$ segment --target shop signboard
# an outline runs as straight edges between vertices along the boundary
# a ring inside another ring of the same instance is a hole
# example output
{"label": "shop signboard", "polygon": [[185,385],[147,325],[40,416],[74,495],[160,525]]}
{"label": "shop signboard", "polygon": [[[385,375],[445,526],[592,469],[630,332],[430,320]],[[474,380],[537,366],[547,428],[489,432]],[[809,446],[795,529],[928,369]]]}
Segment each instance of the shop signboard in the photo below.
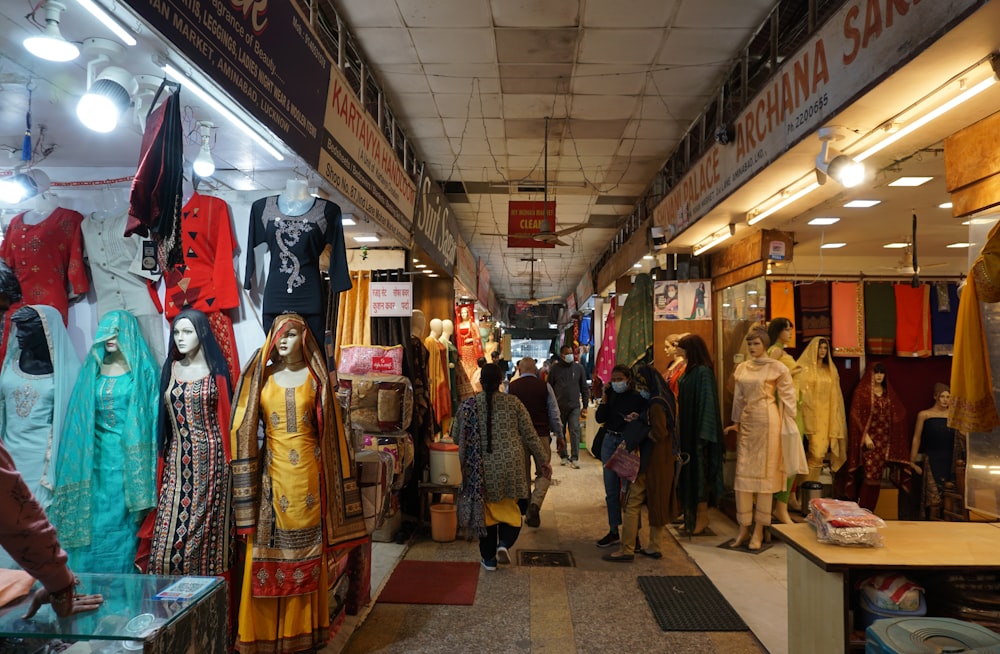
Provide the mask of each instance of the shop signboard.
{"label": "shop signboard", "polygon": [[394,150],[375,122],[358,100],[346,78],[337,66],[331,66],[319,159],[318,171],[349,200],[404,247],[410,247],[416,192],[416,185],[398,159]]}
{"label": "shop signboard", "polygon": [[369,314],[371,318],[388,317],[410,317],[413,311],[412,292],[412,282],[371,282],[369,293]]}
{"label": "shop signboard", "polygon": [[484,261],[480,258],[479,263],[477,297],[481,305],[485,306],[489,306],[490,280],[489,272]]}
{"label": "shop signboard", "polygon": [[124,0],[137,14],[204,74],[212,79],[238,104],[261,122],[311,166],[317,167],[331,66],[330,60],[312,31],[307,20],[292,2],[220,0]]}
{"label": "shop signboard", "polygon": [[588,269],[584,274],[577,286],[575,290],[575,296],[578,302],[581,306],[586,304],[587,302],[594,293],[593,278],[590,270]]}
{"label": "shop signboard", "polygon": [[432,180],[425,169],[421,176],[416,206],[414,211],[413,234],[415,242],[449,275],[453,275],[458,250],[459,234],[457,218],[448,200],[437,183]]}
{"label": "shop signboard", "polygon": [[[536,234],[541,232],[542,222],[547,216],[549,231],[556,231],[556,201],[548,201],[547,212],[544,201],[510,201],[508,208],[508,234]],[[508,248],[555,248],[555,243],[547,243],[527,238],[508,238]]]}
{"label": "shop signboard", "polygon": [[794,55],[786,59],[766,88],[756,95],[738,117],[734,126],[735,137],[729,145],[714,144],[654,210],[654,225],[667,228],[674,238],[801,140],[810,136],[864,92],[928,46],[951,25],[959,21],[979,4],[978,0],[936,0],[932,2],[877,2],[873,0],[854,0],[845,3]]}
{"label": "shop signboard", "polygon": [[478,268],[477,259],[468,246],[461,237],[458,237],[458,244],[454,272],[454,277],[457,282],[466,289],[469,293],[478,292]]}

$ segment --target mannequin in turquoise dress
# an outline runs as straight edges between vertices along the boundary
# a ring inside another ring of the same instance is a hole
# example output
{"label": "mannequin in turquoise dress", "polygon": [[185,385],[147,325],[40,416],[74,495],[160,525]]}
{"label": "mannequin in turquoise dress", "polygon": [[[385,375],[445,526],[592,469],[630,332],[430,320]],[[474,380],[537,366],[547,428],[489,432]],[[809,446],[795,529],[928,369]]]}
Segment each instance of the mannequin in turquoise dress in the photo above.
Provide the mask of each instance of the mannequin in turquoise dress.
{"label": "mannequin in turquoise dress", "polygon": [[142,336],[136,319],[127,311],[117,310],[105,314],[98,326],[95,338],[73,390],[68,411],[57,468],[57,482],[52,514],[62,543],[68,554],[72,568],[78,572],[99,573],[132,573],[138,542],[138,529],[145,515],[156,503],[155,479],[157,455],[156,431],[159,407],[157,366]]}
{"label": "mannequin in turquoise dress", "polygon": [[[30,305],[16,310],[11,317],[11,332],[0,378],[0,436],[29,489],[46,511],[50,507],[55,477],[55,462],[59,450],[63,421],[73,382],[81,366],[58,311],[50,306]],[[0,549],[0,567],[17,567],[4,551]]]}

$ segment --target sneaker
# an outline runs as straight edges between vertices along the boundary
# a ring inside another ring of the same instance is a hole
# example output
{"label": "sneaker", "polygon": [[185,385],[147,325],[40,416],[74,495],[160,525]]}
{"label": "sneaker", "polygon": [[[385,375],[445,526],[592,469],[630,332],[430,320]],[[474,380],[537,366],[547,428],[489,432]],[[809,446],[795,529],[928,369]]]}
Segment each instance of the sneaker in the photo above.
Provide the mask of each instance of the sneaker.
{"label": "sneaker", "polygon": [[580,469],[580,466],[576,460],[570,460],[569,462],[569,466],[573,469]]}
{"label": "sneaker", "polygon": [[566,466],[571,464],[570,459],[566,457],[562,457],[561,460],[560,465],[562,466]]}
{"label": "sneaker", "polygon": [[497,559],[483,559],[481,564],[484,569],[488,571],[496,571],[497,567]]}
{"label": "sneaker", "polygon": [[601,539],[596,543],[598,547],[605,548],[618,545],[620,542],[620,534],[613,532],[609,532],[606,536]]}
{"label": "sneaker", "polygon": [[507,565],[511,563],[511,559],[508,548],[502,543],[497,547],[496,558],[496,562]]}
{"label": "sneaker", "polygon": [[540,510],[537,504],[531,503],[528,508],[525,515],[525,522],[529,527],[538,528],[540,525],[540,517],[539,512]]}

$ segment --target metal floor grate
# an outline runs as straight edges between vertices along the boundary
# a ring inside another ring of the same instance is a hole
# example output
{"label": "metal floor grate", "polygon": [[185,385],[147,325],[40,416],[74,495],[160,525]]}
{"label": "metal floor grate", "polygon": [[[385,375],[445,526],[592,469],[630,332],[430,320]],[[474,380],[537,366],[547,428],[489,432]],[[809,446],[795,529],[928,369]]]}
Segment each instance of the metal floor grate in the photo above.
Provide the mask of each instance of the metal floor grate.
{"label": "metal floor grate", "polygon": [[575,562],[570,551],[546,550],[519,550],[519,565],[524,566],[559,567],[575,567]]}

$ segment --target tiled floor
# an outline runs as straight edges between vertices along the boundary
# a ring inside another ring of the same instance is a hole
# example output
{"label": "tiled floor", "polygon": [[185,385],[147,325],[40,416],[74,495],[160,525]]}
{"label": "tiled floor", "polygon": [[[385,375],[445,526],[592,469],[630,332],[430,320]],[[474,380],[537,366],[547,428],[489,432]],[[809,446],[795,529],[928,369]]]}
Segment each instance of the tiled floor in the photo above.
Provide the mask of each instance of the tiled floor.
{"label": "tiled floor", "polygon": [[[584,453],[580,471],[556,466],[554,483],[542,508],[540,529],[524,528],[512,552],[516,563],[518,549],[558,549],[572,552],[577,567],[567,569],[503,566],[496,572],[481,571],[475,604],[470,607],[373,604],[361,615],[350,619],[323,653],[494,651],[537,652],[569,652],[644,651],[733,654],[766,651],[775,654],[787,653],[786,615],[787,611],[784,545],[777,542],[759,555],[717,547],[736,534],[736,524],[713,510],[711,528],[716,535],[687,539],[673,529],[662,560],[656,561],[640,557],[632,564],[613,564],[600,560],[605,551],[593,545],[607,531],[600,463]],[[706,574],[727,598],[754,633],[661,632],[635,582],[638,575],[669,575]],[[427,534],[419,534],[406,546],[378,543],[373,548],[372,592],[376,593],[400,558],[439,560],[479,560],[476,542],[434,543]]]}

